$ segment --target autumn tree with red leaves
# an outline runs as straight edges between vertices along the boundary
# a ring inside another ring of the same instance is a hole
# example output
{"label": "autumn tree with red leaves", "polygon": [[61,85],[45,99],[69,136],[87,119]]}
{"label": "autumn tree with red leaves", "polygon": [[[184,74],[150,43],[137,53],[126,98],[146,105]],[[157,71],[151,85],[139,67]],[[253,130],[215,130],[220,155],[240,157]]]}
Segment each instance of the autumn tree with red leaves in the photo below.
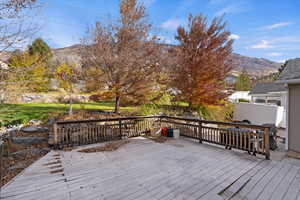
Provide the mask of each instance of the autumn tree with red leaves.
{"label": "autumn tree with red leaves", "polygon": [[190,15],[187,28],[180,26],[177,30],[177,34],[176,38],[179,42],[176,53],[177,60],[176,66],[173,72],[173,86],[176,90],[181,100],[188,102],[190,106],[197,105],[219,104],[221,100],[226,97],[225,90],[225,84],[224,82],[226,77],[233,67],[230,58],[232,51],[233,40],[229,39],[230,32],[226,30],[226,24],[221,17],[214,18],[210,24],[205,16],[201,15],[195,16]]}
{"label": "autumn tree with red leaves", "polygon": [[119,106],[121,101],[128,100],[138,103],[146,103],[149,96],[155,89],[158,69],[159,65],[159,48],[156,37],[149,34],[152,25],[148,23],[144,5],[139,3],[138,0],[122,0],[120,4],[120,18],[116,23],[108,24],[104,24],[97,22],[95,27],[90,32],[89,36],[83,40],[83,47],[82,56],[85,66],[89,68],[96,68],[99,73],[99,77],[95,83],[103,88],[99,91],[100,98],[111,98],[115,99],[115,112],[119,112]]}

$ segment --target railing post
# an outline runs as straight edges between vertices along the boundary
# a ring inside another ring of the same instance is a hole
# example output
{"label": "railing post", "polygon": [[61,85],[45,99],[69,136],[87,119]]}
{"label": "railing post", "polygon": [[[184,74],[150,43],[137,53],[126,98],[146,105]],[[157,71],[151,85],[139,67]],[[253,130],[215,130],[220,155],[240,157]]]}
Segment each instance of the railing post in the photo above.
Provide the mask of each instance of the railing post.
{"label": "railing post", "polygon": [[265,144],[264,143],[265,147],[265,155],[267,160],[270,160],[270,142],[269,140],[270,128],[266,127],[264,130]]}
{"label": "railing post", "polygon": [[54,133],[53,138],[54,142],[54,146],[58,147],[59,143],[58,138],[58,132],[57,127],[58,129],[57,123],[54,123],[53,128],[53,135]]}
{"label": "railing post", "polygon": [[159,126],[161,130],[162,127],[162,116],[160,116],[159,119]]}
{"label": "railing post", "polygon": [[202,143],[202,122],[199,122],[199,143]]}
{"label": "railing post", "polygon": [[119,120],[119,133],[120,139],[123,139],[122,132],[122,120]]}

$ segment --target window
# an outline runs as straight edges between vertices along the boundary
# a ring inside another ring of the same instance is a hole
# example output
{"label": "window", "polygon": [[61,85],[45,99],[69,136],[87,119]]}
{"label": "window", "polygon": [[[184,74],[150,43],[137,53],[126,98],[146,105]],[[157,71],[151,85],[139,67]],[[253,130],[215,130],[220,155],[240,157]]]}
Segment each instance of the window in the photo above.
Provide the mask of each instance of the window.
{"label": "window", "polygon": [[265,99],[255,99],[255,103],[266,103]]}

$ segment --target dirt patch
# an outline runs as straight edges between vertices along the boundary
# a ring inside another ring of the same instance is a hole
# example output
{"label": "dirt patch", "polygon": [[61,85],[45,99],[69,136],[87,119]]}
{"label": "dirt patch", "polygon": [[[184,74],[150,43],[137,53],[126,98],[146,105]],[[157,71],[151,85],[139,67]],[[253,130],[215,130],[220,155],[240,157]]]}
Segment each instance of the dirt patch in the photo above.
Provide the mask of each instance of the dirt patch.
{"label": "dirt patch", "polygon": [[103,146],[90,148],[86,149],[80,150],[77,152],[86,153],[102,152],[104,151],[114,151],[118,149],[124,145],[129,143],[129,141],[127,140],[122,140],[120,141],[108,143]]}
{"label": "dirt patch", "polygon": [[73,150],[77,148],[78,147],[65,147],[61,150],[68,152]]}
{"label": "dirt patch", "polygon": [[[2,186],[9,182],[12,179],[23,170],[30,165],[40,158],[42,156],[46,154],[43,154],[39,155],[28,155],[20,157],[17,157],[17,158],[9,156],[10,157],[4,156],[3,161],[2,160],[3,165],[1,166],[2,180],[1,182]],[[21,163],[22,163],[22,167],[16,167],[15,169],[15,166],[17,166]]]}
{"label": "dirt patch", "polygon": [[0,167],[1,172],[2,176],[1,184],[3,185],[7,183],[23,170],[50,151],[49,146],[46,139],[42,142],[34,144],[26,144],[23,142],[17,143],[16,140],[20,142],[20,138],[24,137],[25,138],[30,139],[35,137],[48,138],[48,133],[44,132],[32,133],[28,133],[20,131],[15,131],[17,132],[12,133],[12,138],[8,137],[4,138],[4,144],[2,165]]}
{"label": "dirt patch", "polygon": [[48,138],[48,132],[36,132],[32,133],[28,132],[18,131],[16,135],[18,137],[43,137]]}
{"label": "dirt patch", "polygon": [[124,115],[112,113],[110,113],[98,110],[76,110],[73,115],[66,114],[62,116],[60,116],[58,120],[61,121],[67,121],[72,120],[70,121],[77,120],[94,120],[99,119],[112,118],[123,117]]}
{"label": "dirt patch", "polygon": [[146,136],[144,137],[154,141],[158,143],[164,143],[169,140],[167,137],[161,136]]}

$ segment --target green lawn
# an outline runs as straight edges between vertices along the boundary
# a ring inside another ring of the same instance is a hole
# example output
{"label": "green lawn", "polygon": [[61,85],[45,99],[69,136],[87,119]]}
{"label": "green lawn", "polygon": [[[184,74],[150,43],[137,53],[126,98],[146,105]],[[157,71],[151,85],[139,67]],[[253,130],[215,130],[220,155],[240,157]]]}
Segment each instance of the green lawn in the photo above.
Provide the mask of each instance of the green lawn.
{"label": "green lawn", "polygon": [[[44,120],[48,118],[49,114],[57,113],[58,114],[67,112],[69,108],[68,104],[43,103],[33,103],[31,104],[0,104],[0,125],[14,124],[25,123],[33,119]],[[110,102],[104,102],[100,103],[90,103],[74,104],[73,106],[74,110],[79,109],[88,109],[99,110],[112,111],[114,108],[114,103]],[[126,110],[130,111],[133,110],[133,107],[121,107],[121,110]]]}

